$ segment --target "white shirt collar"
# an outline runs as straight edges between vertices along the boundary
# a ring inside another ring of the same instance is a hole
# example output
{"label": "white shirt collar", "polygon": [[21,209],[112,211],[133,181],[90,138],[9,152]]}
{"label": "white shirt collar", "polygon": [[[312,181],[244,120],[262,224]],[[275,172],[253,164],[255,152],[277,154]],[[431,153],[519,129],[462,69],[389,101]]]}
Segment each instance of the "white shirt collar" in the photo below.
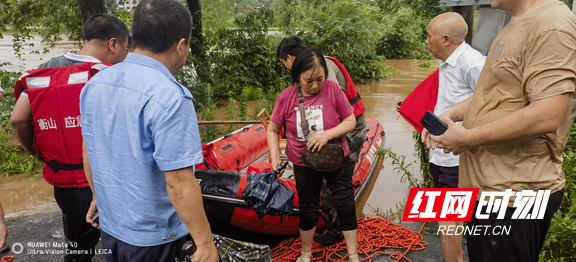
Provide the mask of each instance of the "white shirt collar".
{"label": "white shirt collar", "polygon": [[456,50],[453,51],[453,52],[446,61],[441,61],[440,59],[440,64],[441,66],[446,63],[452,66],[452,67],[456,67],[458,59],[461,55],[469,46],[465,41],[463,41]]}
{"label": "white shirt collar", "polygon": [[70,53],[68,53],[63,56],[67,58],[68,59],[83,62],[89,62],[96,63],[100,63],[101,61],[91,56],[81,55]]}

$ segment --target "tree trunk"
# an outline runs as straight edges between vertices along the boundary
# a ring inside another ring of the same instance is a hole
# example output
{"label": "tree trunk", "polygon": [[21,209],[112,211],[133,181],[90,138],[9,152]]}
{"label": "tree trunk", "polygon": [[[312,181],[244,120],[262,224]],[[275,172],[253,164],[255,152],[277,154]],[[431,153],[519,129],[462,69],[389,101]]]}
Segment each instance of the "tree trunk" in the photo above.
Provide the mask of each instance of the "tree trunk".
{"label": "tree trunk", "polygon": [[202,55],[203,38],[202,29],[202,22],[201,7],[200,0],[187,0],[188,6],[192,15],[193,27],[192,34],[190,42],[191,52],[194,56],[201,57]]}
{"label": "tree trunk", "polygon": [[463,17],[467,24],[468,28],[468,32],[465,39],[466,42],[471,45],[472,43],[473,38],[474,22],[475,11],[474,6],[454,6],[453,8],[452,6],[452,11],[458,13]]}
{"label": "tree trunk", "polygon": [[291,0],[285,0],[286,11],[287,10],[289,11],[284,19],[284,23],[286,27],[288,27],[290,23],[291,17],[291,13],[292,11],[290,6],[291,4]]}
{"label": "tree trunk", "polygon": [[79,5],[83,21],[84,23],[91,15],[101,13],[106,13],[105,5],[104,0],[78,0]]}

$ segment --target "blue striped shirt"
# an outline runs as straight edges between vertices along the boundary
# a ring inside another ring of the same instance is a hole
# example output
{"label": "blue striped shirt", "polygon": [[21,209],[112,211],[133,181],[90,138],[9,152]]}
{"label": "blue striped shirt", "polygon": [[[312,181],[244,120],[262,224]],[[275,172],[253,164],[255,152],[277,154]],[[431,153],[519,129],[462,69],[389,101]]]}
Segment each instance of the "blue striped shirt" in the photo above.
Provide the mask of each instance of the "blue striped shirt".
{"label": "blue striped shirt", "polygon": [[82,120],[82,130],[92,170],[101,229],[110,235],[126,243],[137,246],[154,246],[174,241],[188,234],[188,230],[173,206],[168,196],[164,172],[190,167],[203,161],[202,152],[197,120],[190,92],[176,81],[167,68],[156,60],[146,56],[130,53],[123,62],[102,70],[88,82],[81,92],[80,105]]}

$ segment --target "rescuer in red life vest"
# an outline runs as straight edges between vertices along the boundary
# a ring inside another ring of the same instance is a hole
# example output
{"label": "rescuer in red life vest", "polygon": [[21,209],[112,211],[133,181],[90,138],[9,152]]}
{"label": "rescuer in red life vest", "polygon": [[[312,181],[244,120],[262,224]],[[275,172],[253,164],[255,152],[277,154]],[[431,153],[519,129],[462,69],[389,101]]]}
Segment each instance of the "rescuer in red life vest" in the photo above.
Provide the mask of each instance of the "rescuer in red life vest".
{"label": "rescuer in red life vest", "polygon": [[[339,85],[354,110],[354,115],[356,118],[356,125],[354,129],[346,135],[348,145],[350,152],[347,157],[351,165],[345,166],[345,172],[352,174],[354,173],[354,169],[359,158],[360,152],[366,139],[366,122],[364,117],[365,109],[364,105],[356,88],[350,76],[344,66],[335,58],[326,56],[325,61],[329,72],[326,80],[331,80]],[[343,238],[342,232],[338,228],[338,222],[335,209],[331,204],[331,196],[324,180],[323,188],[321,193],[323,217],[329,232],[320,237],[314,238],[314,241],[327,246],[334,244]],[[308,49],[305,41],[295,36],[282,39],[277,51],[277,57],[281,59],[285,66],[290,70],[297,55],[300,51]]]}
{"label": "rescuer in red life vest", "polygon": [[44,164],[43,177],[50,184],[54,186],[54,196],[62,212],[64,232],[68,246],[64,261],[92,261],[93,250],[100,238],[100,231],[86,222],[86,215],[93,198],[93,194],[86,179],[82,163],[82,144],[79,99],[80,91],[89,77],[108,65],[122,62],[127,55],[130,35],[127,26],[116,17],[105,14],[96,14],[87,19],[83,28],[83,49],[76,54],[69,53],[52,59],[41,65],[39,69],[24,74],[16,84],[14,93],[17,99],[10,121],[15,136],[26,151]]}

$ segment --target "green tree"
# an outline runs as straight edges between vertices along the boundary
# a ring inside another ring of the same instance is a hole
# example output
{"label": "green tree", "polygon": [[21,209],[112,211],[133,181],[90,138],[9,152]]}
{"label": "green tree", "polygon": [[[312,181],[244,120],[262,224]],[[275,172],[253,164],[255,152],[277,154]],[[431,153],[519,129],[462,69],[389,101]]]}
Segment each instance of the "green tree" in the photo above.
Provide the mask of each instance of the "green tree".
{"label": "green tree", "polygon": [[333,3],[329,3],[299,2],[300,7],[293,13],[306,19],[301,22],[293,20],[294,23],[299,23],[298,27],[305,30],[298,30],[297,34],[303,38],[310,47],[316,47],[322,50],[326,55],[335,57],[344,64],[355,82],[363,82],[367,79],[379,79],[386,78],[388,73],[387,68],[383,67],[384,57],[377,54],[375,49],[380,33],[378,22],[379,8],[369,4],[362,5],[354,1],[338,0]]}
{"label": "green tree", "polygon": [[203,31],[215,32],[221,30],[234,26],[234,0],[201,0],[202,12],[202,17]]}
{"label": "green tree", "polygon": [[426,36],[423,30],[427,27],[428,19],[417,16],[414,11],[408,7],[403,7],[394,13],[382,16],[380,27],[381,36],[378,41],[376,49],[378,55],[382,55],[389,59],[431,59],[432,57],[429,53],[426,48],[425,40]]}
{"label": "green tree", "polygon": [[34,46],[28,41],[34,38],[34,34],[39,34],[45,42],[53,43],[62,40],[62,35],[66,34],[70,40],[79,41],[82,39],[82,27],[83,23],[77,0],[24,0],[18,2],[10,1],[8,7],[8,13],[14,32],[13,34],[14,50],[20,58],[23,46]]}
{"label": "green tree", "polygon": [[79,5],[83,21],[84,22],[92,15],[100,13],[106,13],[106,9],[105,5],[104,0],[77,0]]}

